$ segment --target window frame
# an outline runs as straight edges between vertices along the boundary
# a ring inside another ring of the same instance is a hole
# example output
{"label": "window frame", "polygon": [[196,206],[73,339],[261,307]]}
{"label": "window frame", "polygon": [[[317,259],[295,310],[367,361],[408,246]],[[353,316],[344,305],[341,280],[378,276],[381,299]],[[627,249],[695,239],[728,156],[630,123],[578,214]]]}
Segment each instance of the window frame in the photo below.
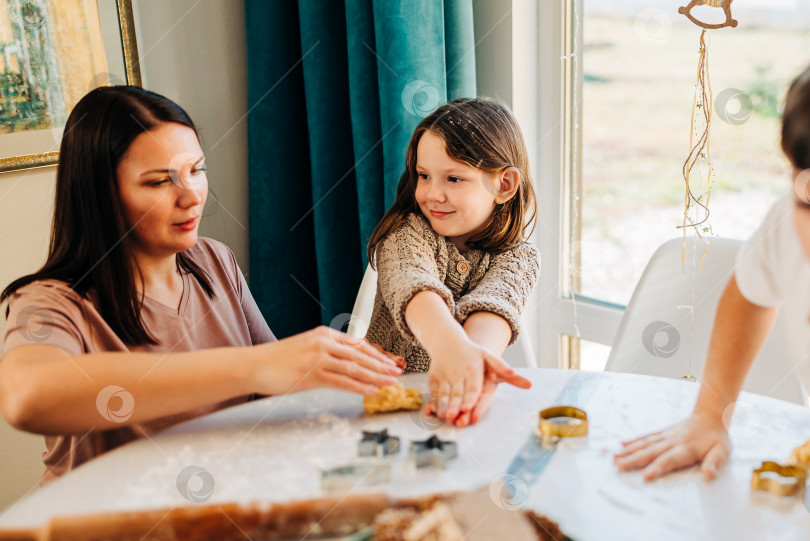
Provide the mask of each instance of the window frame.
{"label": "window frame", "polygon": [[537,286],[527,303],[525,319],[538,356],[537,365],[544,368],[579,368],[579,344],[577,338],[607,345],[612,345],[625,308],[574,293],[569,283],[570,276],[576,291],[578,277],[570,273],[571,263],[578,267],[578,251],[571,252],[580,230],[581,203],[573,194],[581,192],[581,114],[575,119],[574,103],[582,103],[583,74],[582,65],[582,34],[583,0],[563,0],[551,2],[512,2],[512,27],[513,107],[527,141],[538,200],[539,216],[532,240],[541,252],[541,275]]}

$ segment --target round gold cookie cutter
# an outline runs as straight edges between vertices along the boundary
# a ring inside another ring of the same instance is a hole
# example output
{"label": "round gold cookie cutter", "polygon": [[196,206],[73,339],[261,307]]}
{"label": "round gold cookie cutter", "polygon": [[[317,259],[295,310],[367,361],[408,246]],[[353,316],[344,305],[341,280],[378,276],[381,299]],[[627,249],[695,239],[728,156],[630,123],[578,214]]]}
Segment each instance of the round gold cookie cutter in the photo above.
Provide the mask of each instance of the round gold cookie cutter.
{"label": "round gold cookie cutter", "polygon": [[[544,443],[553,443],[562,438],[568,438],[588,435],[588,418],[586,412],[578,408],[571,406],[554,406],[540,411],[539,417],[538,434]],[[554,420],[560,418],[567,418],[575,420],[576,422],[559,423]]]}
{"label": "round gold cookie cutter", "polygon": [[[806,485],[807,477],[807,471],[805,467],[797,464],[792,464],[785,466],[773,461],[764,461],[761,466],[752,472],[751,486],[753,490],[766,491],[779,496],[791,496],[797,493],[803,493]],[[767,477],[762,474],[771,472],[777,475],[780,479],[772,477]],[[790,482],[784,482],[785,480],[792,481]]]}

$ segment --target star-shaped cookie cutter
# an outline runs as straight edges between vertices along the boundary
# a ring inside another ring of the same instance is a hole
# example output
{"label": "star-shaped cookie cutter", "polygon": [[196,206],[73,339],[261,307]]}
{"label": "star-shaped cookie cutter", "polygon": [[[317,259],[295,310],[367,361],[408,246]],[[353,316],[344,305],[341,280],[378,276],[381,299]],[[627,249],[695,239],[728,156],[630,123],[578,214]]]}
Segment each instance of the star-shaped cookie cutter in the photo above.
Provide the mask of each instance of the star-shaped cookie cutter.
{"label": "star-shaped cookie cutter", "polygon": [[400,437],[389,436],[387,428],[377,432],[371,431],[362,431],[362,438],[358,444],[358,456],[379,457],[380,458],[394,454],[398,454],[400,450]]}
{"label": "star-shaped cookie cutter", "polygon": [[410,456],[413,460],[416,467],[421,468],[430,465],[444,469],[448,461],[457,457],[457,444],[453,441],[442,441],[435,435],[423,441],[413,441],[410,445]]}

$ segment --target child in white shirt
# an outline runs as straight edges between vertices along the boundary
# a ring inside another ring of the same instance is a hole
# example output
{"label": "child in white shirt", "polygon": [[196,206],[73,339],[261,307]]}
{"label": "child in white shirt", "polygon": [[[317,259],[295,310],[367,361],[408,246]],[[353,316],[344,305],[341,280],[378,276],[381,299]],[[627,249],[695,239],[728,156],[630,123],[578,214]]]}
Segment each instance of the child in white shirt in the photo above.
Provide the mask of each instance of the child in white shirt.
{"label": "child in white shirt", "polygon": [[810,67],[792,83],[787,95],[782,124],[782,148],[793,166],[794,189],[774,204],[763,223],[741,250],[734,273],[719,303],[700,391],[693,413],[689,418],[665,430],[623,443],[624,449],[613,457],[619,470],[643,469],[643,477],[648,480],[700,462],[702,474],[712,479],[730,456],[731,445],[723,419],[724,411],[733,406],[755,357],[768,335],[779,310],[785,311],[791,359],[805,387],[810,389]]}

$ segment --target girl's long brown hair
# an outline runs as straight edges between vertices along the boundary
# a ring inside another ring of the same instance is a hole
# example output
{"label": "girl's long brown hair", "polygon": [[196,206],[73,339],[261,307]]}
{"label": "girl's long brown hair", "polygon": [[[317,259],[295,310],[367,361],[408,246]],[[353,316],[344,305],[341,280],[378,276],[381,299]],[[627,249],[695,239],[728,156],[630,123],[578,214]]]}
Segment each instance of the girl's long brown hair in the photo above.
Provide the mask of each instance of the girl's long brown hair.
{"label": "girl's long brown hair", "polygon": [[[133,140],[139,135],[163,123],[178,123],[197,131],[191,119],[181,107],[164,96],[132,86],[113,86],[94,89],[82,98],[73,109],[65,125],[57,171],[54,214],[47,260],[39,271],[14,280],[0,295],[0,303],[20,288],[36,280],[53,279],[65,282],[81,296],[91,291],[101,316],[123,342],[131,346],[157,343],[141,320],[140,313],[143,297],[136,289],[136,277],[142,281],[136,266],[128,237],[129,227],[126,223],[117,180],[117,167]],[[210,298],[214,295],[208,275],[187,254],[177,253],[177,268],[192,273]]]}
{"label": "girl's long brown hair", "polygon": [[374,267],[376,251],[382,241],[403,222],[409,213],[421,213],[415,198],[415,193],[418,176],[416,172],[417,146],[423,134],[428,131],[444,140],[447,153],[450,157],[490,174],[497,174],[511,167],[517,169],[519,176],[518,190],[510,200],[502,204],[497,204],[492,216],[481,232],[471,237],[467,243],[470,248],[496,253],[511,249],[524,242],[533,232],[537,211],[536,198],[530,174],[528,152],[518,124],[509,108],[497,100],[482,97],[457,99],[439,107],[419,123],[408,145],[404,171],[399,181],[395,201],[372,233],[367,250],[368,260]]}

